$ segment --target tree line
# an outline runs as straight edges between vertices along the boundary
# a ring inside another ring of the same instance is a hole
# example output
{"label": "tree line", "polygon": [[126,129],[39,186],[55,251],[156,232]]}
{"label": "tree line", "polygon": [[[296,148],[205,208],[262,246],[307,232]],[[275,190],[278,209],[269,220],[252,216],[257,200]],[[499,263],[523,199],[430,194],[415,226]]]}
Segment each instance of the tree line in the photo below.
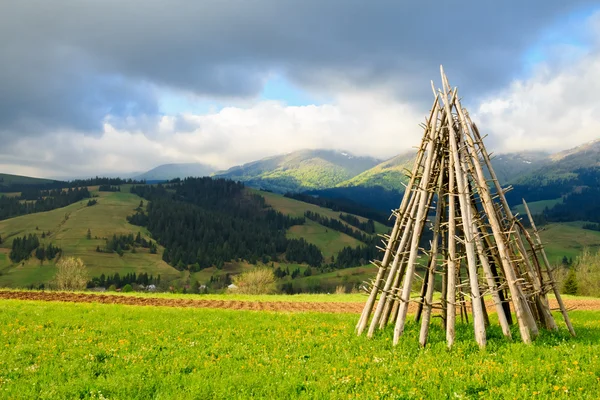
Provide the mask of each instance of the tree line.
{"label": "tree line", "polygon": [[105,185],[99,185],[99,189],[97,189],[101,192],[120,192],[120,186],[115,186],[107,184]]}
{"label": "tree line", "polygon": [[[325,196],[315,196],[318,194],[324,193],[327,191],[324,190],[301,193],[287,193],[283,196],[290,198],[312,204],[338,212],[343,212],[361,216],[381,223],[387,226],[391,226],[393,222],[389,220],[389,215],[376,209],[360,204],[354,202],[345,198],[333,198]],[[399,204],[399,200],[394,203],[396,208]]]}
{"label": "tree line", "polygon": [[0,220],[6,219],[22,215],[53,210],[54,209],[64,207],[90,197],[91,195],[87,187],[64,190],[36,191],[30,191],[24,195],[28,200],[17,197],[0,196]]}
{"label": "tree line", "polygon": [[302,240],[286,238],[285,233],[290,226],[303,224],[305,219],[287,216],[268,207],[263,197],[246,192],[242,183],[222,179],[200,178],[187,178],[183,180],[165,185],[149,186],[133,186],[130,191],[148,200],[145,211],[139,210],[127,220],[131,223],[147,227],[153,237],[164,247],[163,260],[178,269],[200,270],[211,266],[222,267],[225,262],[243,259],[255,264],[259,259],[276,261],[285,254],[285,259],[290,262],[306,262],[317,266],[322,260],[322,255],[317,247]]}
{"label": "tree line", "polygon": [[128,284],[135,284],[147,286],[151,284],[156,285],[160,284],[161,277],[160,274],[155,277],[146,273],[137,274],[135,272],[129,273],[121,277],[118,272],[113,275],[108,275],[102,274],[98,277],[94,277],[88,282],[87,286],[88,288],[101,287],[108,287],[113,285],[117,288],[120,288]]}
{"label": "tree line", "polygon": [[[129,234],[125,235],[121,234],[117,235],[113,234],[112,238],[106,239],[106,243],[104,249],[97,245],[96,252],[116,253],[121,257],[125,251],[131,251],[135,253],[135,247],[149,248],[151,254],[157,254],[157,244],[151,240],[147,240],[141,236],[140,231],[136,236]],[[88,229],[88,239],[91,238],[91,234]]]}
{"label": "tree line", "polygon": [[349,214],[340,213],[339,218],[351,225],[360,229],[368,234],[375,234],[375,225],[373,220],[369,219],[365,222],[360,221],[360,219],[353,215]]}
{"label": "tree line", "polygon": [[372,235],[368,235],[363,232],[354,229],[334,218],[330,218],[314,212],[310,211],[305,211],[305,217],[314,221],[324,226],[346,234],[364,243],[370,243],[372,240]]}
{"label": "tree line", "polygon": [[97,177],[86,179],[78,179],[70,181],[57,181],[57,180],[41,183],[4,183],[2,178],[0,176],[0,193],[10,193],[21,192],[33,189],[34,190],[47,190],[73,188],[103,185],[110,185],[117,186],[127,184],[145,184],[147,180],[141,180],[101,177]]}
{"label": "tree line", "polygon": [[29,259],[35,251],[35,255],[41,262],[45,259],[52,260],[61,252],[61,249],[51,244],[49,244],[45,247],[41,244],[36,234],[30,234],[13,239],[11,250],[8,257],[15,263],[17,263]]}

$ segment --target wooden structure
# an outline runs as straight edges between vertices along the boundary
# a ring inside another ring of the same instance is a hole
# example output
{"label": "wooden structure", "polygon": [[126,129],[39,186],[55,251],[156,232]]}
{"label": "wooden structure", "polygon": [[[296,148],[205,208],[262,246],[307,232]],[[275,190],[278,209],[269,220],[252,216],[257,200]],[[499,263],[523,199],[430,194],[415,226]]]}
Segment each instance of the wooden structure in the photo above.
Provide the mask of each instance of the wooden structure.
{"label": "wooden structure", "polygon": [[[536,238],[535,242],[517,217],[512,213],[505,197],[506,190],[500,186],[478,128],[461,105],[456,88],[451,88],[441,67],[442,89],[436,91],[432,83],[435,100],[425,124],[423,137],[400,207],[394,211],[395,224],[390,235],[383,236],[387,242],[382,260],[373,263],[379,267],[377,275],[368,288],[369,296],[356,328],[359,336],[366,330],[369,337],[388,324],[394,324],[394,346],[398,343],[404,329],[410,303],[416,304],[416,321],[420,322],[420,344],[426,345],[433,309],[438,310],[446,331],[447,345],[451,347],[455,339],[455,326],[457,313],[467,322],[472,318],[477,343],[483,348],[486,344],[486,328],[489,324],[484,295],[495,308],[504,336],[511,338],[512,306],[523,342],[530,343],[537,334],[539,325],[552,330],[558,329],[547,300],[547,293],[553,290],[569,332],[575,334],[552,276],[552,271],[528,209],[529,218]],[[423,233],[431,232],[431,240],[424,240]],[[410,293],[418,284],[421,292]],[[434,301],[435,289],[442,293]]]}

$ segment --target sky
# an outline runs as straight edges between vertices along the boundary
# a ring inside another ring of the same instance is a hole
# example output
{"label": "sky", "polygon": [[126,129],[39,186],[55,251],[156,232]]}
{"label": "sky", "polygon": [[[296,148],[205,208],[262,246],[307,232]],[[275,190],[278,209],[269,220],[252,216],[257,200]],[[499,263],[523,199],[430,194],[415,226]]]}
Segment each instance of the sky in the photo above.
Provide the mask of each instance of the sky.
{"label": "sky", "polygon": [[556,152],[600,138],[600,1],[579,0],[486,1],[330,0],[164,0],[52,0],[0,1],[0,172],[54,178],[142,172],[161,164],[199,162],[223,169],[265,157],[306,148],[334,149],[385,159],[416,147],[423,133],[420,125],[434,102],[429,80],[440,86],[439,67],[442,63],[452,86],[457,86],[462,100],[494,153],[535,150]]}

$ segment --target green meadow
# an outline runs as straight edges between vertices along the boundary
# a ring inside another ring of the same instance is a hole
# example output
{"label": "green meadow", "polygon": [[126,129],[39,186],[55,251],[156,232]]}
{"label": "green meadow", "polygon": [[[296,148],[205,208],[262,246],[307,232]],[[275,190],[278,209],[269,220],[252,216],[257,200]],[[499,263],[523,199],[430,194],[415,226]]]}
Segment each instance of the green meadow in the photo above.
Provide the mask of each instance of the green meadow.
{"label": "green meadow", "polygon": [[418,327],[410,322],[399,346],[391,347],[391,327],[370,339],[353,334],[358,314],[284,313],[112,305],[60,303],[5,300],[0,303],[3,344],[0,348],[0,398],[25,399],[105,398],[110,399],[242,399],[253,398],[276,399],[295,398],[328,399],[332,398],[399,399],[442,398],[486,399],[527,398],[596,398],[600,392],[600,311],[576,311],[571,313],[578,336],[572,339],[564,328],[556,333],[545,332],[531,345],[505,341],[496,325],[488,331],[488,347],[481,351],[474,342],[470,325],[458,325],[456,347],[447,351],[441,326],[434,324],[427,348],[418,347]]}

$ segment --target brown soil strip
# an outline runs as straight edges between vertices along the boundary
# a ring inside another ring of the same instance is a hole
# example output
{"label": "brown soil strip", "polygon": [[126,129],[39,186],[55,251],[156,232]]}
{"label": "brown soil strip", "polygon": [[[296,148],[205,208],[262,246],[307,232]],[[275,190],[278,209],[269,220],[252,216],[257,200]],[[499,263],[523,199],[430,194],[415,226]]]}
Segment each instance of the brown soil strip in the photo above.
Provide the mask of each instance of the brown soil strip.
{"label": "brown soil strip", "polygon": [[[39,291],[0,291],[0,299],[70,302],[134,305],[141,306],[185,307],[242,310],[261,311],[294,312],[354,313],[361,313],[363,306],[363,302],[298,302],[276,301],[269,302],[226,300],[208,300],[159,298],[94,294]],[[569,310],[600,310],[600,299],[568,299],[564,301]],[[550,307],[556,310],[558,306],[555,300],[550,299]],[[490,311],[494,310],[494,304],[486,302],[486,306]],[[409,313],[415,310],[417,304],[411,303]]]}

